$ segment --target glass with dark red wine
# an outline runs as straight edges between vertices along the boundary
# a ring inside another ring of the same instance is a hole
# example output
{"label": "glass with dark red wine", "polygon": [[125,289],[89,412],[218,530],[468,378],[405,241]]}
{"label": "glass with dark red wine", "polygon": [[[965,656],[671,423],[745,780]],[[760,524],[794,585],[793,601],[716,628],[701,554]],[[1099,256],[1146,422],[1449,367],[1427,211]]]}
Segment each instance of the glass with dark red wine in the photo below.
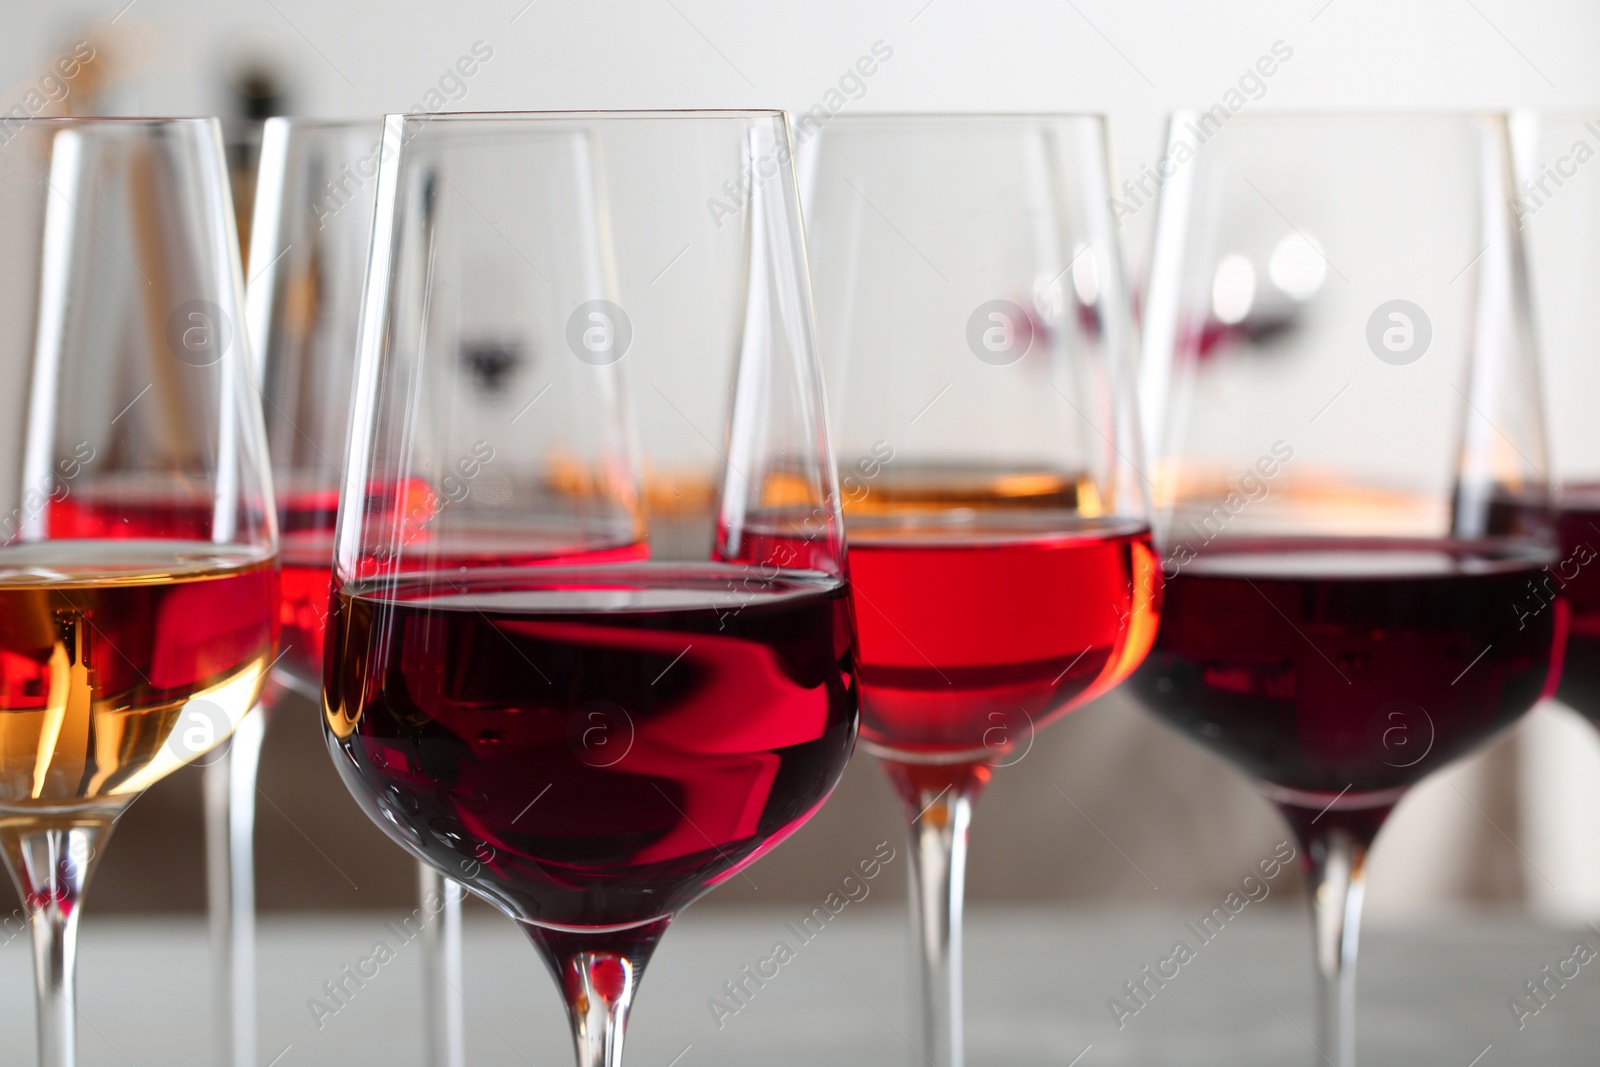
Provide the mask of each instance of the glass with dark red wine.
{"label": "glass with dark red wine", "polygon": [[1104,126],[1097,116],[836,116],[801,153],[819,329],[829,379],[861,653],[862,745],[880,759],[903,803],[911,826],[913,926],[921,954],[921,1055],[938,1067],[962,1063],[961,921],[966,840],[973,804],[995,770],[1026,757],[1036,729],[1118,684],[1143,658],[1157,626],[1161,582],[1151,543],[1133,399],[1129,305],[1108,200]]}
{"label": "glass with dark red wine", "polygon": [[1523,594],[1524,607],[1531,612],[1560,597],[1567,602],[1571,614],[1557,698],[1593,723],[1600,724],[1600,424],[1594,416],[1594,398],[1600,394],[1600,365],[1595,358],[1595,340],[1600,321],[1593,291],[1600,264],[1600,178],[1573,162],[1587,157],[1576,146],[1592,136],[1593,116],[1556,111],[1517,115],[1519,161],[1528,183],[1512,206],[1524,235],[1534,287],[1537,333],[1547,357],[1547,393],[1550,409],[1551,464],[1548,470],[1560,487],[1559,508],[1560,561]]}
{"label": "glass with dark red wine", "polygon": [[266,451],[243,326],[243,286],[220,129],[215,119],[21,119],[9,131],[0,173],[0,253],[9,283],[0,289],[0,421],[7,429],[0,447],[0,850],[17,886],[32,934],[38,1017],[38,1062],[46,1067],[71,1067],[76,1057],[76,946],[86,884],[117,821],[147,787],[221,746],[248,717],[277,650],[277,539]]}
{"label": "glass with dark red wine", "polygon": [[323,664],[326,738],[337,769],[363,810],[402,847],[503,910],[533,942],[563,990],[581,1065],[616,1067],[639,976],[670,920],[700,895],[745,868],[808,820],[839,780],[857,729],[857,672],[835,469],[826,431],[786,118],[776,111],[391,116],[386,120]]}
{"label": "glass with dark red wine", "polygon": [[1521,239],[1508,204],[1514,191],[1507,121],[1499,115],[1236,117],[1220,128],[1213,117],[1181,115],[1173,120],[1149,289],[1141,389],[1157,491],[1155,525],[1166,580],[1162,628],[1130,687],[1159,718],[1256,778],[1300,839],[1313,904],[1320,1060],[1337,1067],[1355,1063],[1355,962],[1365,854],[1385,820],[1412,784],[1502,732],[1554,686],[1568,609],[1560,600],[1529,606],[1529,590],[1557,560],[1557,540]]}

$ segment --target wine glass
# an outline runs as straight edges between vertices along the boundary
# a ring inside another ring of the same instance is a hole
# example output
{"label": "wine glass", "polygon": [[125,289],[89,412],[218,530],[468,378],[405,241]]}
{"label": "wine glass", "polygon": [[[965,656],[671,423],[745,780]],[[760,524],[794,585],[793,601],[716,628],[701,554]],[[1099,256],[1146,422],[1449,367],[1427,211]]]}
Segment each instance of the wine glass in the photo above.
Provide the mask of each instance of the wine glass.
{"label": "wine glass", "polygon": [[365,812],[395,841],[513,917],[545,959],[564,994],[581,1065],[620,1064],[623,1029],[642,970],[672,917],[717,883],[731,878],[803,823],[830,794],[851,752],[857,723],[854,647],[833,463],[827,440],[786,121],[780,112],[635,112],[387,117],[338,530],[325,671],[325,734],[338,771]]}
{"label": "wine glass", "polygon": [[222,120],[224,147],[242,262],[248,262],[251,254],[251,235],[264,122],[253,118]]}
{"label": "wine glass", "polygon": [[922,1055],[936,1067],[962,1063],[961,920],[967,831],[973,803],[995,768],[1025,758],[1037,727],[1117,685],[1144,656],[1157,624],[1160,574],[1152,552],[1133,395],[1129,303],[1109,207],[1104,120],[1094,116],[836,116],[801,153],[819,333],[831,387],[854,601],[861,641],[862,745],[881,760],[911,820],[913,934],[922,951]]}
{"label": "wine glass", "polygon": [[1593,413],[1593,398],[1600,393],[1594,361],[1598,312],[1591,290],[1600,269],[1600,176],[1585,164],[1593,154],[1600,122],[1579,113],[1527,113],[1515,117],[1521,179],[1510,203],[1528,250],[1539,339],[1548,355],[1551,448],[1550,474],[1559,484],[1560,561],[1535,594],[1541,601],[1563,596],[1571,613],[1557,698],[1592,722],[1600,724],[1600,566],[1595,566],[1600,537],[1600,439]]}
{"label": "wine glass", "polygon": [[320,697],[325,618],[331,581],[333,541],[354,367],[361,288],[371,236],[381,122],[273,118],[265,123],[254,230],[260,236],[249,262],[248,316],[260,363],[261,398],[277,493],[281,544],[283,656],[276,669],[284,686],[314,700]]}
{"label": "wine glass", "polygon": [[[283,688],[320,701],[323,630],[331,581],[332,545],[355,359],[358,313],[373,216],[381,125],[379,119],[338,121],[274,118],[256,126],[259,169],[249,182],[255,204],[249,230],[260,235],[248,255],[247,317],[257,356],[259,388],[277,496],[281,563],[280,608],[283,648],[262,701],[266,713]],[[216,829],[208,843],[212,869],[214,939],[220,947],[221,1054],[240,1067],[253,1063],[255,1052],[253,837],[255,784],[266,714],[235,734],[226,756],[206,768]],[[459,971],[461,890],[423,865],[423,899],[437,895],[437,919],[422,928],[426,983],[423,1018],[430,1066],[447,1067],[464,1063],[460,1000],[444,982]]]}
{"label": "wine glass", "polygon": [[1149,656],[1129,685],[1156,716],[1255,777],[1297,835],[1312,896],[1320,1060],[1338,1067],[1355,1063],[1354,978],[1365,856],[1386,817],[1411,785],[1507,728],[1553,685],[1566,607],[1530,597],[1556,547],[1536,357],[1530,328],[1522,246],[1508,203],[1513,187],[1506,118],[1495,115],[1230,117],[1179,115],[1171,123],[1149,292],[1141,389],[1158,488],[1155,521],[1166,581],[1162,626]]}
{"label": "wine glass", "polygon": [[5,232],[0,368],[17,387],[0,392],[7,432],[0,451],[0,710],[0,847],[25,904],[33,937],[41,1065],[66,1067],[75,1061],[75,948],[82,893],[114,822],[144,788],[226,740],[253,704],[274,655],[278,635],[276,533],[265,444],[242,323],[242,280],[219,126],[214,119],[20,119],[0,154],[0,231]]}
{"label": "wine glass", "polygon": [[[256,1051],[254,964],[254,879],[253,846],[255,780],[268,706],[275,703],[277,690],[269,677],[259,696],[255,714],[244,717],[229,738],[203,761],[202,793],[204,814],[208,927],[214,974],[214,1045],[219,1064],[235,1067],[254,1067]],[[248,262],[263,123],[253,119],[222,122],[224,150],[241,261]]]}
{"label": "wine glass", "polygon": [[[255,227],[263,236],[251,255],[247,299],[252,335],[261,358],[262,400],[278,502],[282,568],[281,601],[284,652],[274,674],[285,687],[320,702],[324,633],[332,575],[333,540],[355,362],[360,299],[372,229],[382,128],[379,119],[339,121],[273,117],[265,123]],[[465,1062],[463,1013],[460,998],[462,889],[419,861],[419,896],[432,920],[423,927],[425,1049],[430,1067],[459,1067]],[[253,794],[240,790],[234,805],[252,804]],[[239,1012],[253,1010],[253,997],[240,1004]]]}

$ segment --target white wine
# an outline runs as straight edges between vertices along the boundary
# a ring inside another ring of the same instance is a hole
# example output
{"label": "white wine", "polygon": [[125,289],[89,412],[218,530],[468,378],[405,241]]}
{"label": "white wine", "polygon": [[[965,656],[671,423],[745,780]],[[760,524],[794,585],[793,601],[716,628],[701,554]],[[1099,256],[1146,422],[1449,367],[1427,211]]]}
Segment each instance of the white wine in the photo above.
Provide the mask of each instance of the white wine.
{"label": "white wine", "polygon": [[277,646],[277,568],[271,556],[198,541],[51,540],[0,548],[0,809],[11,813],[86,806],[137,793],[225,739],[254,702]]}

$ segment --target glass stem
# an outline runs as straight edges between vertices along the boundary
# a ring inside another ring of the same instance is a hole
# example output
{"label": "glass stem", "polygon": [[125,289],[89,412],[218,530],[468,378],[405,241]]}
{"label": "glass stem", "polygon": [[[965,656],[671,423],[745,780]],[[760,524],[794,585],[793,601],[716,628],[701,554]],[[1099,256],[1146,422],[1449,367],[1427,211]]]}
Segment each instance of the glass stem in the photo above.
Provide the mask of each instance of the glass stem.
{"label": "glass stem", "polygon": [[77,928],[83,891],[117,814],[116,810],[59,815],[53,825],[31,820],[29,825],[0,827],[0,845],[27,912],[33,946],[38,1024],[38,1061],[41,1067],[72,1067],[75,1063],[75,973]]}
{"label": "glass stem", "polygon": [[203,790],[205,814],[208,905],[216,1004],[216,1062],[222,1067],[254,1067],[256,1044],[255,986],[255,930],[253,841],[256,783],[267,709],[264,703],[245,716],[227,742],[213,753],[204,770]]}
{"label": "glass stem", "polygon": [[987,764],[919,765],[885,760],[885,766],[910,815],[910,900],[913,936],[921,951],[920,1016],[922,1039],[921,1055],[931,1067],[961,1067],[964,1055],[962,961],[964,886],[968,834],[973,803],[990,776]]}
{"label": "glass stem", "polygon": [[573,1032],[578,1067],[621,1067],[626,1021],[643,971],[671,917],[619,930],[577,932],[527,925],[527,932],[561,986]]}
{"label": "glass stem", "polygon": [[1314,835],[1306,842],[1314,928],[1318,1040],[1323,1060],[1331,1067],[1355,1067],[1355,1013],[1356,967],[1360,915],[1364,896],[1364,864],[1368,842],[1337,826],[1324,833]]}
{"label": "glass stem", "polygon": [[461,991],[463,983],[462,910],[464,891],[459,883],[447,878],[427,864],[418,862],[419,896],[425,916],[437,911],[436,921],[424,924],[422,942],[425,996],[423,1018],[427,1067],[465,1067],[464,1016]]}

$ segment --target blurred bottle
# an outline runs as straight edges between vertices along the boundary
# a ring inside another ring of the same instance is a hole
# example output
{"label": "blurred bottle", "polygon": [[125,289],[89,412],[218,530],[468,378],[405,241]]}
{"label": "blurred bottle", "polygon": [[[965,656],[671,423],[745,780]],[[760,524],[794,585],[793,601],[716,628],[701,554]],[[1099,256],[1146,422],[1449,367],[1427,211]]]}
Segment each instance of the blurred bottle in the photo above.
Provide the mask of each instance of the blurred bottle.
{"label": "blurred bottle", "polygon": [[224,112],[224,140],[242,261],[248,263],[257,174],[263,124],[267,118],[285,114],[287,109],[286,78],[282,69],[274,60],[252,57],[233,65],[227,76],[227,106]]}

